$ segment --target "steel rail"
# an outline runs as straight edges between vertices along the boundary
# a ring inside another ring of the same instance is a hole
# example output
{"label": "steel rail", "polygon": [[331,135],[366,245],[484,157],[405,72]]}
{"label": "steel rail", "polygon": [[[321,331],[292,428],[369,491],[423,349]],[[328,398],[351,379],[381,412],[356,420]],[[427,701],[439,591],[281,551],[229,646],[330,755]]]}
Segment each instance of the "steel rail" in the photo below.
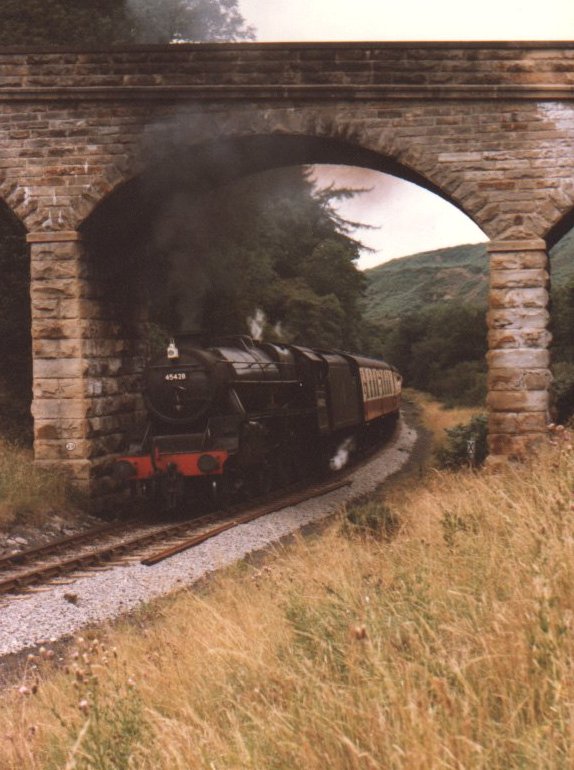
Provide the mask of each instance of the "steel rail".
{"label": "steel rail", "polygon": [[[211,529],[198,533],[182,542],[149,557],[149,564],[157,563],[170,555],[186,550],[222,532],[267,514],[329,492],[352,483],[347,478],[303,488],[300,483],[258,502],[253,500],[249,504],[250,510],[246,511],[246,504],[233,506],[226,511],[218,511],[189,520],[165,525],[127,539],[113,542],[67,558],[63,558],[43,564],[27,571],[16,572],[0,578],[0,595],[21,592],[27,588],[81,568],[105,564],[132,551],[145,547],[159,540],[185,535],[189,530],[204,526],[224,516],[224,521]],[[12,561],[19,557],[23,560],[53,555],[55,551],[108,534],[112,535],[121,528],[128,530],[141,522],[123,522],[96,528],[87,532],[60,539],[39,547],[7,557],[0,564],[0,572],[6,573],[10,567],[23,565]],[[169,555],[157,557],[169,550]],[[148,564],[148,559],[143,559],[142,564]],[[254,502],[257,507],[253,509]]]}
{"label": "steel rail", "polygon": [[347,480],[335,482],[328,485],[319,486],[298,495],[294,495],[281,501],[264,506],[197,535],[177,545],[163,550],[141,560],[142,565],[151,566],[198,545],[228,530],[257,519],[283,508],[303,502],[314,497],[325,495],[342,487],[351,485],[353,481]]}
{"label": "steel rail", "polygon": [[[169,537],[190,529],[191,526],[204,524],[212,520],[215,514],[209,514],[193,520],[166,525],[128,539],[108,544],[70,558],[48,563],[26,572],[19,572],[8,577],[0,580],[0,595],[12,592],[64,573],[80,567],[108,561],[127,550],[132,550],[139,545],[143,546],[148,545],[156,540]],[[78,545],[73,535],[66,543],[59,545]],[[50,551],[42,552],[44,547],[39,547],[37,555],[41,556],[50,555]],[[134,527],[135,523],[130,526],[123,522],[123,528],[128,531]],[[122,528],[119,524],[111,528],[111,533]],[[6,572],[6,567],[11,565],[7,563],[2,571]],[[97,534],[102,535],[98,527]],[[88,532],[85,539],[89,542],[88,537]]]}
{"label": "steel rail", "polygon": [[33,547],[11,553],[0,558],[0,572],[7,567],[19,564],[39,556],[45,556],[72,545],[76,545],[83,542],[88,542],[99,537],[109,534],[117,530],[126,529],[130,526],[129,521],[122,521],[96,527],[72,535],[54,539],[40,546]]}

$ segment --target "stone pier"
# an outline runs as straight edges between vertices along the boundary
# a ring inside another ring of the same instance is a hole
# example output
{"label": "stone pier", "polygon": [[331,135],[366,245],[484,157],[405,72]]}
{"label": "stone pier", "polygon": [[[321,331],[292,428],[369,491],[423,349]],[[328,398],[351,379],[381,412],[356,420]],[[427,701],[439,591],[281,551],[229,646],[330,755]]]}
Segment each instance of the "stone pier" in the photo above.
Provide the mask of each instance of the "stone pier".
{"label": "stone pier", "polygon": [[489,449],[492,456],[520,456],[537,444],[545,433],[549,420],[549,387],[551,382],[549,346],[552,337],[548,330],[549,316],[549,285],[548,258],[544,240],[493,242],[489,243],[490,265],[490,284],[488,317],[489,341],[488,365]]}
{"label": "stone pier", "polygon": [[[113,491],[113,482],[106,470],[110,460],[124,445],[127,432],[137,423],[143,409],[139,377],[145,353],[145,342],[136,321],[130,331],[107,295],[104,284],[92,274],[79,231],[31,232],[27,237],[31,251],[31,285],[33,356],[33,409],[36,461],[45,467],[63,466],[81,488],[99,496]],[[145,314],[135,321],[145,320]]]}

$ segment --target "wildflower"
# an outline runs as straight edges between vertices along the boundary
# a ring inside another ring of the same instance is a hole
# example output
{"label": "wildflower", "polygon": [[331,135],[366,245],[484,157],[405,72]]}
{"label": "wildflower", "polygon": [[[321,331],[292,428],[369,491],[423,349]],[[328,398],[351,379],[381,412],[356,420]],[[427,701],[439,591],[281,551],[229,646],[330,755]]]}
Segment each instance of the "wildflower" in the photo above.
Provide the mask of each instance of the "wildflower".
{"label": "wildflower", "polygon": [[79,710],[83,713],[86,714],[88,713],[90,709],[90,705],[88,701],[85,699],[83,699],[79,702],[78,706]]}
{"label": "wildflower", "polygon": [[363,640],[367,638],[367,631],[364,625],[356,626],[351,628],[351,634],[353,638],[359,640]]}

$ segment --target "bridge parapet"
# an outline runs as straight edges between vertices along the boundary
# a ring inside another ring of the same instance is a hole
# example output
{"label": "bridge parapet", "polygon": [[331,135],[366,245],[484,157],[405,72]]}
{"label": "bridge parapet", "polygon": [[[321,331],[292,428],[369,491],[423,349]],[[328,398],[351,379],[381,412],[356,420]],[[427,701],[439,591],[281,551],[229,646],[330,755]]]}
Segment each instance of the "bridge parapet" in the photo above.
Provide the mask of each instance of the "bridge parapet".
{"label": "bridge parapet", "polygon": [[507,98],[573,98],[571,90],[574,83],[574,45],[570,43],[295,43],[201,44],[137,47],[110,50],[42,51],[0,50],[0,99],[45,98],[71,98],[79,92],[92,99],[131,98],[185,98],[190,96],[212,98],[219,92],[226,96],[280,99],[329,97],[368,98],[385,95],[389,98],[452,98],[456,99]]}

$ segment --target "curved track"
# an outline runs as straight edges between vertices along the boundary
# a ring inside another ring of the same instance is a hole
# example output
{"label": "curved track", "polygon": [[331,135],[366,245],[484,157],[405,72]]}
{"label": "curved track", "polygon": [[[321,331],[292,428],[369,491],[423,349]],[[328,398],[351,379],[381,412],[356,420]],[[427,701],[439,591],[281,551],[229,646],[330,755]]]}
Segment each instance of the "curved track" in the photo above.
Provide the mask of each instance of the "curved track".
{"label": "curved track", "polygon": [[[304,487],[300,485],[248,504],[212,513],[181,522],[166,524],[144,524],[140,521],[131,521],[102,526],[34,548],[7,556],[0,559],[0,594],[7,595],[25,592],[59,578],[70,577],[79,571],[106,568],[110,563],[133,558],[141,559],[142,564],[150,566],[201,543],[227,530],[281,509],[330,492],[351,483],[346,474],[337,481],[327,480]],[[147,553],[150,546],[162,545],[156,553]]]}

